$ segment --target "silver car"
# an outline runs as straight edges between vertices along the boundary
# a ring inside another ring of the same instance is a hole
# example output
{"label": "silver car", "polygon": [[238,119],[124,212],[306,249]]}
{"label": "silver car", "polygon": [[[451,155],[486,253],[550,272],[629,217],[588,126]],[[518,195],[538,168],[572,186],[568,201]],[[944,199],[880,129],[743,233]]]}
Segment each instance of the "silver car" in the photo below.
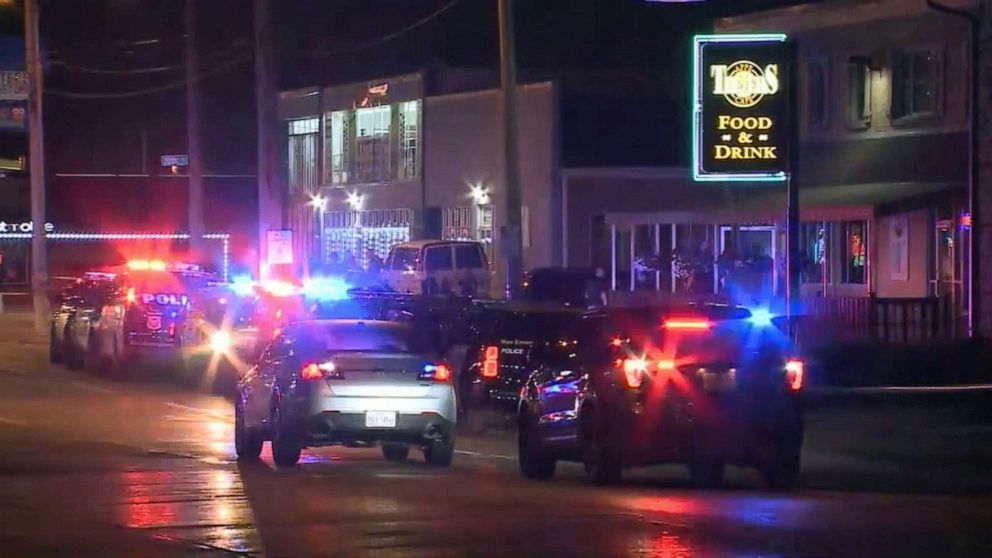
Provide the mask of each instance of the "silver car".
{"label": "silver car", "polygon": [[279,333],[240,382],[235,404],[236,415],[235,444],[240,459],[258,459],[265,440],[270,440],[273,459],[279,467],[296,464],[304,447],[335,445],[362,447],[380,444],[385,458],[396,461],[407,459],[410,447],[421,448],[429,465],[450,466],[455,448],[456,403],[450,367],[433,353],[432,336],[421,328],[395,322],[347,320],[316,320],[293,323]]}

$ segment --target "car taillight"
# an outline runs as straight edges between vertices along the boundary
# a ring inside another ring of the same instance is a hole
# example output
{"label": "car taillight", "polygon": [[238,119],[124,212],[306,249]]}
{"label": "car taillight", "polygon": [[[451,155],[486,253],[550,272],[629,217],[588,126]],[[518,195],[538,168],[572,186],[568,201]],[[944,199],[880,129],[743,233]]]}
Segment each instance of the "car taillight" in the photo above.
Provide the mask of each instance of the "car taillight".
{"label": "car taillight", "polygon": [[301,370],[300,375],[303,380],[316,380],[326,377],[324,376],[340,377],[333,362],[327,362],[306,364]]}
{"label": "car taillight", "polygon": [[419,379],[424,380],[430,380],[438,382],[450,382],[452,375],[450,367],[448,365],[441,363],[432,363],[424,366],[419,376]]}
{"label": "car taillight", "polygon": [[483,350],[483,359],[482,376],[485,378],[496,378],[498,374],[498,362],[499,348],[496,346],[486,346]]}
{"label": "car taillight", "polygon": [[786,381],[789,388],[793,391],[799,391],[802,387],[804,379],[804,370],[805,366],[803,360],[788,360],[785,365],[786,377]]}
{"label": "car taillight", "polygon": [[642,384],[649,365],[647,360],[638,358],[632,359],[628,358],[621,361],[621,366],[627,386],[631,388],[639,388]]}
{"label": "car taillight", "polygon": [[663,323],[663,327],[667,329],[674,330],[704,331],[710,329],[713,324],[709,321],[704,319],[684,318],[671,318],[665,320]]}

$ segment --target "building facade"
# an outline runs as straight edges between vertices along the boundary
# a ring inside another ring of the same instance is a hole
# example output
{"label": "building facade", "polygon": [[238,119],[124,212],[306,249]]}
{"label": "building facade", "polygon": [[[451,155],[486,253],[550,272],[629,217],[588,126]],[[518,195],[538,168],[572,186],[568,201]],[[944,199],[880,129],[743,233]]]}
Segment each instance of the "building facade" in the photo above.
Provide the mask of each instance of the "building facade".
{"label": "building facade", "polygon": [[[500,278],[502,262],[498,254],[498,231],[505,221],[501,128],[498,108],[499,92],[493,89],[426,95],[422,73],[335,87],[284,92],[279,99],[279,114],[284,126],[285,179],[290,192],[287,213],[299,257],[312,268],[315,262],[353,259],[361,265],[372,252],[383,259],[392,245],[409,239],[428,238],[472,239],[483,242]],[[555,252],[559,236],[554,228],[560,208],[555,205],[557,180],[554,86],[550,81],[520,86],[519,97],[524,234],[524,262],[527,267],[545,266],[561,257]]]}

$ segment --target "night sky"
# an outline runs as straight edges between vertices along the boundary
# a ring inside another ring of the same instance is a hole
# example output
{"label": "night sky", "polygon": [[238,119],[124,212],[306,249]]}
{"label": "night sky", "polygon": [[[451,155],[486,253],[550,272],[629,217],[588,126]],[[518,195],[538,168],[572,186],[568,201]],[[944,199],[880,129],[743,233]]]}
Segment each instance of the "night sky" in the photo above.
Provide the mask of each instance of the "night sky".
{"label": "night sky", "polygon": [[[146,136],[149,162],[163,153],[184,151],[184,91],[181,86],[153,94],[121,99],[77,99],[55,95],[56,90],[92,94],[129,92],[183,81],[183,2],[179,0],[42,0],[42,30],[46,62],[46,120],[49,161],[57,172],[138,172],[141,166],[140,137]],[[277,0],[275,18],[280,89],[347,82],[415,71],[434,64],[496,69],[498,52],[496,0],[460,0],[436,19],[394,40],[367,46],[381,37],[401,29],[447,4],[451,0]],[[693,4],[662,4],[633,0],[516,0],[518,61],[520,68],[550,72],[588,68],[639,69],[667,77],[659,99],[678,99],[683,94],[688,35],[707,28],[713,17],[794,3],[788,0],[716,0]],[[252,23],[251,0],[212,0],[199,2],[198,48],[205,70],[223,66],[204,80],[203,123],[208,170],[220,173],[252,173],[254,164],[254,128],[251,51]],[[98,74],[81,69],[132,69],[164,66],[176,68],[151,74]],[[0,9],[0,29],[11,34],[22,31],[15,11]]]}

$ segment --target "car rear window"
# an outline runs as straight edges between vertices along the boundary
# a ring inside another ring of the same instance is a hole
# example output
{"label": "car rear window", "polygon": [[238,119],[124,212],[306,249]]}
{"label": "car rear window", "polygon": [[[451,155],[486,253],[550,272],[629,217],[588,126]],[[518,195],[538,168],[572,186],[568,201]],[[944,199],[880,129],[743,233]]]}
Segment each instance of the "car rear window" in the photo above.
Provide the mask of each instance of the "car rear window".
{"label": "car rear window", "polygon": [[428,272],[451,270],[453,266],[452,263],[452,251],[450,246],[441,245],[443,246],[432,246],[425,249],[425,261],[424,268]]}
{"label": "car rear window", "polygon": [[428,352],[426,344],[413,329],[391,324],[372,324],[358,322],[345,324],[311,324],[303,326],[300,335],[305,343],[325,352],[356,352],[399,353],[416,353],[420,354]]}
{"label": "car rear window", "polygon": [[481,269],[485,267],[484,259],[481,248],[477,245],[471,244],[455,245],[455,253],[456,267],[459,269]]}
{"label": "car rear window", "polygon": [[392,260],[389,269],[402,271],[408,269],[412,270],[416,268],[418,250],[413,248],[395,248],[392,255]]}

